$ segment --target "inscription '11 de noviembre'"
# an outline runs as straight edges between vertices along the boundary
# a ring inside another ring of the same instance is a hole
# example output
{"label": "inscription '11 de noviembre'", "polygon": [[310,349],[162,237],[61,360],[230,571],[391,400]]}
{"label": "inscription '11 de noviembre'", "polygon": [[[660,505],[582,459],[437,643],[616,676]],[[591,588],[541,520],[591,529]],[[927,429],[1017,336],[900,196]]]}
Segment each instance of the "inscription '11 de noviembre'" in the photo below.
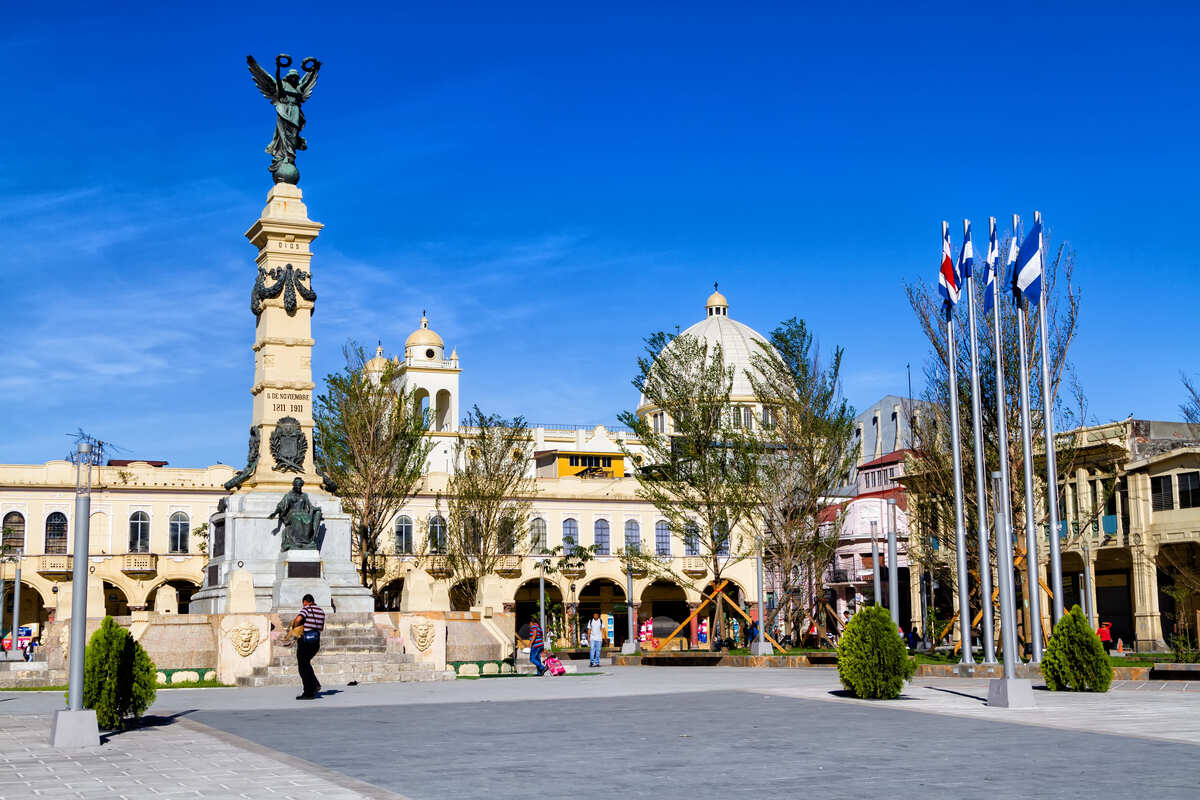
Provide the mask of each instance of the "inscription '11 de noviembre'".
{"label": "inscription '11 de noviembre'", "polygon": [[311,394],[299,392],[265,391],[265,399],[270,405],[271,412],[282,413],[292,413],[307,414],[308,405],[311,401]]}

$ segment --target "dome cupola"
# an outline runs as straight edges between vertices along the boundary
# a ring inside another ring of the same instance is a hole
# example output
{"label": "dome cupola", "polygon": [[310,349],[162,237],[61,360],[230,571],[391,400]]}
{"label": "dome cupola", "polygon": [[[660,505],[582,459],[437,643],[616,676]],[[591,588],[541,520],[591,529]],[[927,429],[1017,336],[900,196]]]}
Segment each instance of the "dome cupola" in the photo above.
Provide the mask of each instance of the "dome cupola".
{"label": "dome cupola", "polygon": [[707,316],[728,316],[728,302],[724,295],[718,291],[718,284],[714,281],[714,291],[708,298],[706,302],[706,308]]}
{"label": "dome cupola", "polygon": [[444,351],[444,341],[437,333],[430,328],[428,319],[423,312],[419,328],[409,335],[405,342],[405,354],[407,359],[418,361],[442,360]]}

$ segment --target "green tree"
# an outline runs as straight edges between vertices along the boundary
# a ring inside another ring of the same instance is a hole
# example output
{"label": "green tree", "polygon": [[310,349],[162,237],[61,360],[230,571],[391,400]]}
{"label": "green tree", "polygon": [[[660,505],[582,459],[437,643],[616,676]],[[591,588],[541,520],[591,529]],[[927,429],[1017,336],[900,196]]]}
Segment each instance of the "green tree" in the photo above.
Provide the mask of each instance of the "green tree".
{"label": "green tree", "polygon": [[444,549],[447,560],[458,582],[479,604],[484,586],[484,579],[495,571],[501,556],[525,553],[528,548],[532,501],[537,491],[536,481],[530,475],[532,443],[524,417],[509,419],[484,413],[476,405],[464,420],[462,434],[455,443],[454,459],[455,469],[448,481],[445,495],[448,531]]}
{"label": "green tree", "polygon": [[1042,674],[1050,690],[1108,692],[1113,676],[1112,664],[1096,632],[1092,630],[1080,607],[1076,605],[1057,623],[1045,650],[1041,664]]}
{"label": "green tree", "polygon": [[[741,425],[741,410],[732,408],[731,397],[734,368],[726,364],[722,348],[691,335],[660,332],[648,336],[633,384],[641,393],[646,406],[665,414],[667,424],[657,431],[649,413],[640,417],[634,412],[621,412],[619,421],[631,428],[645,450],[646,463],[635,472],[639,496],[653,504],[669,524],[672,536],[683,543],[684,552],[704,560],[717,585],[729,567],[746,558],[754,544],[737,541],[740,528],[749,521],[755,499],[756,443]],[[645,564],[650,571],[664,571],[658,559],[635,552],[622,552],[627,559]],[[717,596],[718,635],[724,636],[724,594]],[[636,456],[622,442],[621,447],[632,463],[636,463]]]}
{"label": "green tree", "polygon": [[106,617],[88,643],[85,658],[83,695],[82,700],[84,707],[96,711],[99,728],[113,730],[123,727],[129,718],[137,718],[152,704],[156,696],[157,674],[155,666],[139,643],[111,617]]}
{"label": "green tree", "polygon": [[[840,371],[844,350],[836,347],[828,363],[823,362],[813,336],[804,321],[794,318],[781,323],[751,356],[752,369],[746,372],[763,411],[758,429],[758,475],[753,485],[756,500],[751,511],[761,538],[760,546],[783,599],[774,613],[790,621],[793,612],[804,612],[813,620],[824,618],[815,606],[823,597],[824,574],[834,558],[839,541],[840,519],[829,519],[836,488],[844,484],[857,459],[858,447],[854,442],[855,410],[841,394]],[[806,596],[809,602],[804,609],[791,608],[796,595]]]}
{"label": "green tree", "polygon": [[362,585],[378,596],[377,582],[382,534],[394,516],[414,492],[423,475],[433,443],[427,434],[427,421],[425,413],[401,390],[401,365],[380,357],[369,362],[363,348],[352,342],[344,348],[345,368],[325,378],[325,393],[317,398],[314,419],[316,429],[315,462],[335,489],[353,523],[353,549],[358,559]]}
{"label": "green tree", "polygon": [[894,699],[900,696],[905,681],[909,680],[915,672],[915,662],[909,655],[900,634],[887,609],[879,606],[864,606],[850,619],[839,642],[837,670],[842,685],[857,697],[867,699]]}

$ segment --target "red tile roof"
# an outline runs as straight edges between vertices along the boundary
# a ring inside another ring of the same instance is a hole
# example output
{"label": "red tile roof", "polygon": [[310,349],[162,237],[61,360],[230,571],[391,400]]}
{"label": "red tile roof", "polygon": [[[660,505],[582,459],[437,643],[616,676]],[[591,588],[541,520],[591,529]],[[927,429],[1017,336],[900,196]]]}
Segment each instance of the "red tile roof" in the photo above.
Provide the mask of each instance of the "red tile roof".
{"label": "red tile roof", "polygon": [[903,462],[908,454],[914,451],[907,449],[901,449],[885,455],[877,459],[859,465],[859,470],[897,463]]}

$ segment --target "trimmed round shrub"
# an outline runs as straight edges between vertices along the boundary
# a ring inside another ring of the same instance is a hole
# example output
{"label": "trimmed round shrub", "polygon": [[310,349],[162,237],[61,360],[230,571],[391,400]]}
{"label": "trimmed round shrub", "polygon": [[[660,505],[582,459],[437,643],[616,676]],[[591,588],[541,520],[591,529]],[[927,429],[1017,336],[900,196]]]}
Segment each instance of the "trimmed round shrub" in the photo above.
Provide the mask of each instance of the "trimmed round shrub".
{"label": "trimmed round shrub", "polygon": [[1092,629],[1078,604],[1056,624],[1043,656],[1041,670],[1048,688],[1052,690],[1108,692],[1113,676],[1112,665],[1096,632]]}
{"label": "trimmed round shrub", "polygon": [[114,730],[123,727],[127,718],[138,718],[154,702],[157,685],[157,670],[145,650],[127,631],[119,626],[112,617],[105,617],[100,627],[89,640],[85,656],[83,696],[83,706],[96,712],[98,725],[101,729]]}
{"label": "trimmed round shrub", "polygon": [[915,670],[915,665],[888,610],[879,606],[868,606],[860,609],[847,624],[839,643],[837,669],[843,687],[861,699],[894,699],[900,696],[905,681],[911,678]]}

